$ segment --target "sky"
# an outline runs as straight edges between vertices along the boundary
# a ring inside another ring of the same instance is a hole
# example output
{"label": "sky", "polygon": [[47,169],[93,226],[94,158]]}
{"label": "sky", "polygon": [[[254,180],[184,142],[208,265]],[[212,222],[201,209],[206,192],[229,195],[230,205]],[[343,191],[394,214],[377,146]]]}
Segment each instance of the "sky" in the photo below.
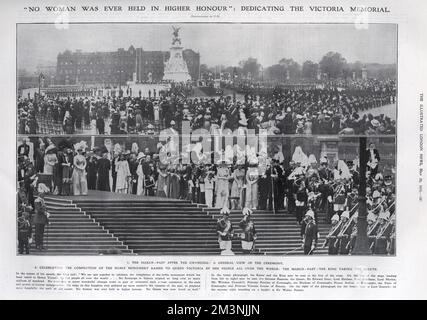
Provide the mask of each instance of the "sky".
{"label": "sky", "polygon": [[[201,63],[212,67],[217,65],[236,66],[239,61],[252,57],[257,59],[265,67],[275,64],[283,58],[291,58],[301,64],[308,59],[317,62],[329,51],[340,52],[350,62],[361,61],[365,63],[396,63],[397,49],[397,30],[394,24],[369,24],[367,29],[361,29],[352,24],[173,24],[181,28],[180,35],[184,48],[188,48],[200,53]],[[38,64],[56,63],[57,54],[66,50],[99,51],[114,51],[119,48],[140,47],[147,51],[156,50],[167,51],[171,45],[172,33],[172,24],[119,24],[69,24],[68,29],[58,28],[53,24],[19,24],[17,30],[18,69],[33,71]]]}

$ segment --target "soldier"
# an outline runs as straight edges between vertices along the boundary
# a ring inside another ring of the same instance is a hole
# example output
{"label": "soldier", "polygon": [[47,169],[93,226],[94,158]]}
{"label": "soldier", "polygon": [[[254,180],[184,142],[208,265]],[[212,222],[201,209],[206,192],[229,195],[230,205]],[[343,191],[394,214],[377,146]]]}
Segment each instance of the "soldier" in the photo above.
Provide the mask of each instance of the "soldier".
{"label": "soldier", "polygon": [[392,215],[391,219],[390,217],[390,222],[392,226],[391,229],[387,245],[387,254],[390,255],[394,255],[395,253],[395,238],[396,234],[395,225],[395,215]]}
{"label": "soldier", "polygon": [[32,227],[30,221],[30,216],[28,211],[24,211],[20,217],[18,219],[18,240],[19,254],[24,254],[24,249],[26,254],[30,254],[30,241],[32,234]]}
{"label": "soldier", "polygon": [[242,220],[240,221],[239,225],[243,232],[241,235],[242,242],[241,240],[242,248],[242,250],[244,254],[249,254],[253,251],[255,243],[255,242],[257,238],[256,230],[253,222],[251,218],[252,210],[248,209],[250,208],[245,207],[242,212],[244,216]]}
{"label": "soldier", "polygon": [[339,186],[340,189],[338,193],[334,199],[333,198],[334,204],[334,212],[339,215],[343,214],[342,213],[345,209],[346,202],[346,198],[345,193],[344,186]]}
{"label": "soldier", "polygon": [[353,224],[353,220],[350,220],[350,216],[348,211],[344,211],[341,215],[341,221],[340,231],[337,237],[338,239],[338,253],[342,255],[347,255],[349,252],[348,244],[352,230]]}
{"label": "soldier", "polygon": [[33,218],[33,223],[35,227],[35,239],[36,249],[41,250],[45,249],[43,244],[44,236],[45,226],[49,224],[49,214],[46,210],[46,206],[43,198],[45,193],[40,192],[39,197],[34,201],[35,205],[35,214]]}
{"label": "soldier", "polygon": [[297,177],[297,179],[294,183],[296,191],[295,197],[296,213],[296,219],[298,224],[301,225],[303,217],[303,212],[306,210],[307,206],[308,199],[308,195],[304,180],[304,176],[302,175]]}
{"label": "soldier", "polygon": [[376,234],[375,239],[372,244],[373,253],[383,255],[387,254],[387,241],[389,237],[392,230],[393,225],[389,222],[390,214],[388,211],[383,211],[378,215],[379,226]]}
{"label": "soldier", "polygon": [[345,210],[351,210],[354,206],[358,204],[358,191],[356,187],[353,187],[350,193],[348,193],[346,200],[345,206]]}
{"label": "soldier", "polygon": [[353,222],[352,230],[350,236],[350,238],[345,248],[349,250],[349,253],[351,253],[356,243],[357,233],[357,224],[358,212],[356,212],[351,218]]}
{"label": "soldier", "polygon": [[327,247],[325,246],[328,245],[328,254],[331,255],[337,255],[338,253],[338,248],[336,242],[337,236],[339,232],[340,228],[340,218],[336,213],[331,219],[332,226],[331,227],[330,231],[326,237],[326,240],[323,246],[323,247]]}
{"label": "soldier", "polygon": [[232,242],[233,232],[234,232],[232,224],[229,218],[230,210],[229,212],[228,208],[224,207],[220,212],[222,214],[222,218],[217,220],[217,230],[219,246],[221,250],[221,251],[228,250],[228,251],[232,249]]}
{"label": "soldier", "polygon": [[318,239],[318,229],[316,223],[315,225],[314,217],[314,213],[312,210],[308,210],[304,218],[304,223],[302,223],[301,228],[301,234],[303,242],[303,246],[304,254],[308,255],[312,254],[316,247]]}
{"label": "soldier", "polygon": [[[295,211],[296,205],[295,207],[294,188],[294,179],[291,175],[293,171],[295,168],[295,162],[290,160],[289,164],[289,168],[286,169],[284,175],[284,185],[286,194],[288,211],[289,214],[293,214]],[[291,179],[288,178],[291,176]]]}
{"label": "soldier", "polygon": [[379,220],[378,220],[376,215],[371,211],[368,214],[367,219],[368,225],[367,229],[367,233],[369,241],[369,245],[372,250],[374,243],[376,234],[380,225],[379,224]]}

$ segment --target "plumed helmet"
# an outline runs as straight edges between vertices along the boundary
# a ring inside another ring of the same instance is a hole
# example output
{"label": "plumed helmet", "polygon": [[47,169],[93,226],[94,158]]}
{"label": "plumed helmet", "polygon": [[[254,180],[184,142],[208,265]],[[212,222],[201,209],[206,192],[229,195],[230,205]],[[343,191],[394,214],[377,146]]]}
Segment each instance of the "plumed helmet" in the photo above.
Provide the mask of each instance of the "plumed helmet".
{"label": "plumed helmet", "polygon": [[372,221],[373,223],[376,219],[376,215],[374,213],[370,212],[369,213],[367,216],[367,221]]}
{"label": "plumed helmet", "polygon": [[221,255],[224,255],[229,256],[234,255],[234,253],[231,249],[228,249],[221,251]]}
{"label": "plumed helmet", "polygon": [[377,198],[381,197],[381,195],[379,191],[377,190],[376,189],[373,193],[373,198]]}
{"label": "plumed helmet", "polygon": [[307,218],[307,216],[312,218],[313,220],[314,218],[314,214],[313,210],[308,210],[305,215]]}
{"label": "plumed helmet", "polygon": [[39,183],[37,189],[38,193],[48,193],[50,191],[48,187],[43,183]]}
{"label": "plumed helmet", "polygon": [[248,216],[246,215],[251,215],[253,211],[250,209],[246,207],[242,210],[243,215]]}
{"label": "plumed helmet", "polygon": [[345,218],[349,219],[350,215],[349,216],[349,211],[345,210],[347,211],[345,211],[341,214],[341,218]]}
{"label": "plumed helmet", "polygon": [[384,211],[380,212],[380,213],[378,218],[381,219],[388,220],[390,216],[390,215],[389,211]]}
{"label": "plumed helmet", "polygon": [[223,207],[220,212],[223,216],[224,215],[228,216],[230,214],[230,210],[226,207]]}
{"label": "plumed helmet", "polygon": [[340,220],[339,216],[337,215],[339,214],[334,214],[331,219],[331,221],[335,221],[336,222]]}

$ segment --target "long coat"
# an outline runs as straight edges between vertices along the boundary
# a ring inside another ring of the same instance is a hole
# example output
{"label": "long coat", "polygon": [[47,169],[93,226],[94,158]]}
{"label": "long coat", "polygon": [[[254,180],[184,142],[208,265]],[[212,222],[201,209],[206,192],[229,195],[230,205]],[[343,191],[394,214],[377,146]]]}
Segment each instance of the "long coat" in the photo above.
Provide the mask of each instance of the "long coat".
{"label": "long coat", "polygon": [[98,176],[97,181],[97,190],[104,191],[110,191],[109,173],[110,171],[111,165],[110,160],[109,160],[105,158],[102,158],[98,160],[97,165],[97,172]]}

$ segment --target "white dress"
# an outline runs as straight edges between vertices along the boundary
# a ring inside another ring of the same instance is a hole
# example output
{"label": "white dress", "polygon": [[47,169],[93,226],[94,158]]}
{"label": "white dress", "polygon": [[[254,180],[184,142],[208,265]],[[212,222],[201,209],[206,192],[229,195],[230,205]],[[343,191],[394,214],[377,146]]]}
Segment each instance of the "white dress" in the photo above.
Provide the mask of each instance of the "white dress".
{"label": "white dress", "polygon": [[143,172],[141,163],[140,163],[137,168],[137,170],[136,172],[138,176],[137,189],[137,195],[143,195],[144,193],[144,174]]}
{"label": "white dress", "polygon": [[117,162],[116,165],[117,178],[116,183],[116,190],[124,192],[128,187],[127,177],[130,176],[130,171],[128,163],[126,160],[122,160]]}

